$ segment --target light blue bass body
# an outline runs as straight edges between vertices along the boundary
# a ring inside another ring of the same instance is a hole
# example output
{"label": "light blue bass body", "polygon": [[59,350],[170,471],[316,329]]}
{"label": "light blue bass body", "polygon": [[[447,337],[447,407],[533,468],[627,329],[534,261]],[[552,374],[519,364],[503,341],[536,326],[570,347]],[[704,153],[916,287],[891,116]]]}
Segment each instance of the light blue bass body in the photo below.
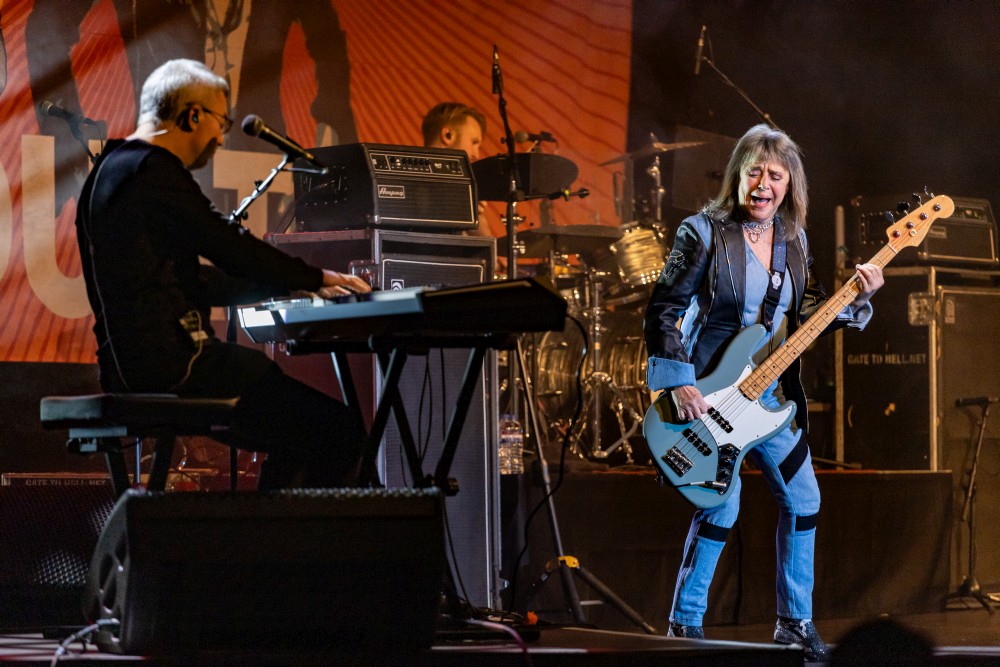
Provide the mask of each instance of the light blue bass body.
{"label": "light blue bass body", "polygon": [[776,410],[767,409],[741,392],[738,385],[755,369],[752,357],[767,332],[762,324],[755,324],[741,330],[728,346],[715,370],[695,383],[697,387],[713,410],[694,421],[677,423],[669,391],[664,391],[648,410],[643,423],[643,434],[654,463],[667,483],[673,486],[695,506],[706,509],[722,504],[730,496],[732,476],[738,474],[743,458],[757,444],[764,441],[788,425],[794,416],[796,407],[793,402],[785,402]]}

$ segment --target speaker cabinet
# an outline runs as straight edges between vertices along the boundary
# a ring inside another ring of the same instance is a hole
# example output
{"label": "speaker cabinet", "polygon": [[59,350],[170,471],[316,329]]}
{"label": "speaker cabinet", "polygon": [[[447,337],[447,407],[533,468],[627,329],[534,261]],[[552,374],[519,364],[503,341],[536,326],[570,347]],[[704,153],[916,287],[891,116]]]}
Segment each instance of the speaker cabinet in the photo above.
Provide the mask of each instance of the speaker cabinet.
{"label": "speaker cabinet", "polygon": [[14,477],[5,476],[0,491],[0,629],[19,629],[62,626],[80,627],[84,620],[80,606],[89,564],[102,527],[115,502],[110,484],[92,484],[78,476],[52,474]]}
{"label": "speaker cabinet", "polygon": [[344,654],[400,655],[432,644],[445,564],[441,493],[433,490],[314,489],[265,493],[127,493],[116,504],[94,552],[89,571],[85,612],[90,620],[117,618],[121,626],[101,629],[96,642],[104,650],[123,654],[184,655],[221,651],[261,654],[320,651],[331,657]]}
{"label": "speaker cabinet", "polygon": [[[455,286],[491,281],[495,262],[495,241],[490,238],[379,229],[273,235],[269,238],[276,246],[315,265],[345,272],[366,274],[376,286],[387,289],[427,286]],[[450,541],[454,551],[454,567],[461,594],[476,606],[499,607],[500,580],[499,475],[497,467],[497,354],[489,352],[466,419],[450,474],[459,484],[459,494],[446,499]],[[423,456],[423,472],[432,474],[440,456],[451,410],[460,388],[469,353],[466,349],[431,349],[426,356],[410,355],[399,386],[412,431]],[[412,484],[395,421],[390,420],[380,451],[379,468],[381,479],[389,487],[406,487]],[[373,415],[381,379],[368,355],[360,363],[353,358],[351,367],[367,419]],[[315,355],[306,359],[279,355],[274,358],[284,366],[293,364],[302,379],[322,375],[332,380],[334,376],[331,360]]]}
{"label": "speaker cabinet", "polygon": [[[844,460],[861,463],[865,468],[893,470],[952,470],[956,513],[961,515],[981,410],[975,407],[957,407],[956,399],[1000,395],[1000,346],[1000,273],[923,267],[886,269],[886,284],[873,299],[874,317],[863,332],[843,332]],[[992,547],[1000,543],[1000,487],[995,472],[1000,469],[1000,407],[993,406],[987,421],[978,469],[976,510],[977,540],[979,545],[980,581],[1000,581],[1000,554]],[[952,559],[957,570],[966,568],[964,557]],[[965,529],[956,523],[955,533],[965,540]]]}

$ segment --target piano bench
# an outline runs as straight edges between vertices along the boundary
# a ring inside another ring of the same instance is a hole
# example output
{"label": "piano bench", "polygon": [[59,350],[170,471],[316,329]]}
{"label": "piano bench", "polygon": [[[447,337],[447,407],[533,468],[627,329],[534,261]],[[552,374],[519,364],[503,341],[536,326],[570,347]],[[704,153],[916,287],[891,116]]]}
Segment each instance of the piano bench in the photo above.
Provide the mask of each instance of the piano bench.
{"label": "piano bench", "polygon": [[[213,399],[185,398],[170,394],[105,393],[79,396],[50,396],[41,399],[39,416],[45,429],[68,429],[67,447],[71,452],[83,454],[104,453],[115,495],[121,496],[130,486],[122,438],[132,438],[137,447],[137,460],[142,438],[155,438],[155,446],[147,488],[151,491],[161,491],[165,489],[176,436],[212,435],[226,430],[238,398]],[[234,489],[237,482],[236,449],[231,448],[231,481]],[[138,459],[135,470],[135,482],[139,479]]]}

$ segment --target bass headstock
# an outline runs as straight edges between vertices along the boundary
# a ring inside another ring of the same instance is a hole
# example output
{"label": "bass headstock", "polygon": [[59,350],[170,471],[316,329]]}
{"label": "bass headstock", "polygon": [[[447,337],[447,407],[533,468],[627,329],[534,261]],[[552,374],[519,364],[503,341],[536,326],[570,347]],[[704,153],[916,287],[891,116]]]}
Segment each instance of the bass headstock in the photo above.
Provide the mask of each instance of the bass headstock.
{"label": "bass headstock", "polygon": [[[888,245],[897,252],[905,247],[916,246],[922,242],[931,226],[937,219],[950,217],[954,213],[955,205],[949,196],[939,195],[933,197],[895,222],[886,229],[888,240]],[[894,219],[891,215],[887,214],[887,218]],[[905,207],[904,212],[910,207]]]}

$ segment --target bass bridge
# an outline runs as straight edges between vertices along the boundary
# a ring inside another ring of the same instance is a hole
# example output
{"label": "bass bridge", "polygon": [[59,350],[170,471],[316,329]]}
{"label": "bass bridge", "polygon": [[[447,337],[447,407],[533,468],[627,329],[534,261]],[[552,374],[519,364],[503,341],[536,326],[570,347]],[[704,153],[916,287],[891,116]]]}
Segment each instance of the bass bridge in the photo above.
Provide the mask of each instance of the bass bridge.
{"label": "bass bridge", "polygon": [[[716,479],[679,485],[680,486],[696,486],[717,491],[721,496],[727,492],[732,481],[740,450],[732,444],[719,446]],[[679,452],[675,452],[676,447],[660,458],[680,475],[679,469],[685,472],[690,469],[691,463]]]}

